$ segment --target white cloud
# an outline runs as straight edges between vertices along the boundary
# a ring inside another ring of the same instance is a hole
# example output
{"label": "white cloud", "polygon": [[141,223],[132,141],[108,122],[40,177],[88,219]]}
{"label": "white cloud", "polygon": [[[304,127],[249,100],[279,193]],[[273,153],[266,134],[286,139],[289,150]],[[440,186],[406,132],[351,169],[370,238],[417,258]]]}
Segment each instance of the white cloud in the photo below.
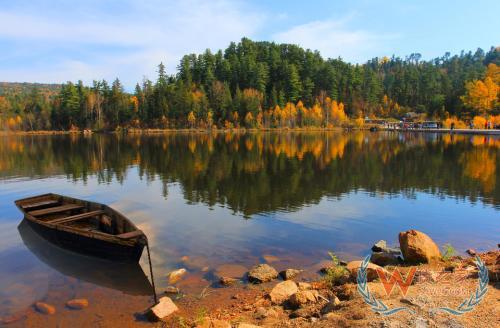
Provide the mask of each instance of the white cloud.
{"label": "white cloud", "polygon": [[351,20],[352,16],[348,16],[339,20],[327,20],[315,21],[295,26],[283,32],[276,33],[273,37],[276,41],[281,42],[297,44],[303,47],[315,50],[319,50],[323,56],[331,58],[341,57],[349,61],[359,62],[363,62],[373,57],[377,52],[384,48],[382,45],[383,41],[397,37],[394,35],[378,35],[365,30],[355,29],[349,29],[346,24]]}
{"label": "white cloud", "polygon": [[[17,7],[12,4],[9,9],[0,9],[0,42],[16,42],[16,48],[8,49],[1,56],[10,60],[14,64],[9,67],[0,64],[0,76],[2,80],[24,81],[59,82],[82,78],[86,83],[94,79],[120,77],[129,87],[142,79],[143,74],[154,79],[156,67],[160,61],[166,62],[169,72],[174,73],[179,60],[186,53],[201,52],[208,48],[213,50],[226,47],[230,41],[236,41],[245,36],[252,37],[262,26],[266,16],[252,10],[241,3],[223,0],[207,1],[198,0],[184,1],[151,1],[145,2],[137,0],[118,2],[87,2],[69,6],[63,2],[50,3],[41,0],[32,2],[30,6]],[[31,50],[18,58],[19,48]],[[20,62],[24,60],[29,62],[24,69]]]}

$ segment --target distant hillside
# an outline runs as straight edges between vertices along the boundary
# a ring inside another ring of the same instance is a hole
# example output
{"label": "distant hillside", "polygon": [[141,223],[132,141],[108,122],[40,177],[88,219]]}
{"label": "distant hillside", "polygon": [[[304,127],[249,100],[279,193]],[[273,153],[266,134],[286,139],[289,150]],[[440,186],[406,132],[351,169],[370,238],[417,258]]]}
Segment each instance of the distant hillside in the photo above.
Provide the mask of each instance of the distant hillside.
{"label": "distant hillside", "polygon": [[41,94],[49,96],[53,95],[59,92],[62,84],[53,84],[35,83],[31,83],[23,82],[25,83],[11,82],[0,82],[0,96],[12,95],[25,94],[30,93],[35,87]]}

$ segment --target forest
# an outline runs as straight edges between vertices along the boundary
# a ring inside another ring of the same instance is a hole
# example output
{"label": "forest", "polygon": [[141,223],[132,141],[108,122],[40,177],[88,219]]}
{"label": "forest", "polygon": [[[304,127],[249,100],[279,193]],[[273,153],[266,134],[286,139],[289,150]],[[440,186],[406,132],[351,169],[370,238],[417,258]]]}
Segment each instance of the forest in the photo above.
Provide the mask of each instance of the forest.
{"label": "forest", "polygon": [[244,38],[238,43],[233,42],[224,50],[186,55],[181,59],[176,72],[168,74],[163,63],[158,64],[156,80],[145,79],[136,85],[133,92],[127,92],[118,78],[111,82],[101,80],[85,86],[82,81],[65,83],[61,85],[0,83],[0,129],[13,131],[60,130],[115,130],[135,128],[280,128],[345,126],[349,124],[362,125],[365,117],[400,119],[409,113],[428,119],[456,121],[458,125],[473,121],[480,125],[487,120],[500,123],[500,47],[493,47],[487,52],[479,49],[454,55],[446,53],[441,57],[426,61],[417,52],[404,58],[390,57],[374,58],[363,64],[352,64],[340,59],[324,59],[318,51],[306,50],[296,45],[254,41]]}

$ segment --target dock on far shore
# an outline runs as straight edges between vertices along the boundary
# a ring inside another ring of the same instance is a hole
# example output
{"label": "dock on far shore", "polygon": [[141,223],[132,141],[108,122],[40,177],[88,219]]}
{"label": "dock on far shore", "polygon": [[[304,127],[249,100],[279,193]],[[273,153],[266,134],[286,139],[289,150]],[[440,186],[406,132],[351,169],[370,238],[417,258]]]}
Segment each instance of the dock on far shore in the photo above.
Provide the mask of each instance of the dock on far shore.
{"label": "dock on far shore", "polygon": [[387,131],[408,132],[422,132],[443,133],[458,134],[481,135],[500,135],[500,129],[458,129],[434,128],[410,128],[406,129],[394,128],[382,128]]}

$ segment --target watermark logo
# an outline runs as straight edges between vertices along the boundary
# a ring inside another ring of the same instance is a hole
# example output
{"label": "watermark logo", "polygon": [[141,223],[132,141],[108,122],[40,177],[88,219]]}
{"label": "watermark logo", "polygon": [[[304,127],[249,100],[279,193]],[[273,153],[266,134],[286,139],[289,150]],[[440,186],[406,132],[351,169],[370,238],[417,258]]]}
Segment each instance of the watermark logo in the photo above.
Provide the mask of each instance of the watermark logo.
{"label": "watermark logo", "polygon": [[[371,255],[368,255],[363,261],[357,275],[357,289],[366,304],[370,306],[373,311],[386,316],[389,316],[402,311],[406,311],[414,314],[415,311],[405,306],[392,308],[388,307],[383,301],[376,298],[370,291],[367,284],[367,270]],[[434,309],[435,312],[440,311],[446,312],[455,315],[461,315],[471,311],[483,300],[487,292],[489,280],[488,271],[487,267],[477,255],[475,263],[479,271],[478,285],[475,291],[460,304],[456,308],[442,307]],[[377,269],[377,273],[384,287],[386,294],[390,295],[396,284],[404,296],[406,296],[409,288],[415,276],[416,268],[412,266],[404,279],[400,271],[396,268],[388,278],[388,271]],[[438,274],[438,279],[443,277]]]}
{"label": "watermark logo", "polygon": [[403,279],[402,275],[398,268],[395,269],[389,279],[386,274],[388,272],[380,268],[377,268],[377,273],[383,285],[387,295],[390,295],[396,284],[404,296],[406,295],[415,275],[416,267],[411,267],[407,275],[406,279]]}

